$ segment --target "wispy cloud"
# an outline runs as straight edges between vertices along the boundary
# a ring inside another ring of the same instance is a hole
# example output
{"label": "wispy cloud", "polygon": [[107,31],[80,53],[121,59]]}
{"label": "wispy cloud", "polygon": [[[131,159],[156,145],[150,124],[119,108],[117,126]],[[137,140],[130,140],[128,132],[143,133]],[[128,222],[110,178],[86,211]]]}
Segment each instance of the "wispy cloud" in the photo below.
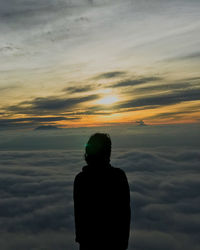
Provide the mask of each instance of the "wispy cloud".
{"label": "wispy cloud", "polygon": [[19,83],[18,85],[12,85],[8,86],[10,85],[6,86],[0,86],[0,93],[8,91],[8,92],[19,87]]}
{"label": "wispy cloud", "polygon": [[52,112],[61,111],[71,111],[71,109],[82,103],[98,99],[100,95],[95,94],[94,95],[90,95],[81,97],[67,98],[52,97],[36,98],[31,101],[26,101],[22,102],[17,105],[13,106],[10,106],[6,109],[9,111],[20,114],[33,114],[33,113],[38,115],[42,113],[51,114]]}
{"label": "wispy cloud", "polygon": [[176,118],[182,116],[182,117],[186,117],[186,115],[194,113],[200,112],[200,104],[194,104],[188,107],[177,108],[176,110],[168,112],[160,112],[162,113],[152,115],[151,118],[156,119],[163,119],[161,118],[167,119],[168,117],[168,119],[173,117]]}
{"label": "wispy cloud", "polygon": [[175,91],[171,93],[165,93],[154,95],[150,95],[133,99],[122,103],[118,105],[116,105],[116,107],[123,108],[146,106],[154,106],[152,105],[159,106],[164,106],[173,104],[177,104],[182,102],[186,102],[200,100],[200,93],[199,88],[193,88],[195,89],[191,89],[185,90]]}
{"label": "wispy cloud", "polygon": [[181,82],[179,83],[171,83],[167,84],[167,83],[160,84],[148,86],[139,87],[134,89],[133,92],[134,93],[146,93],[158,91],[173,91],[178,89],[182,89],[183,90],[193,86],[191,83],[187,82]]}
{"label": "wispy cloud", "polygon": [[184,60],[193,60],[191,61],[196,60],[200,60],[200,52],[198,51],[195,52],[187,54],[183,54],[178,56],[167,59],[169,61]]}
{"label": "wispy cloud", "polygon": [[127,73],[124,71],[114,71],[110,72],[106,72],[101,74],[94,78],[97,79],[103,79],[106,78],[104,79],[114,78],[122,76],[123,76]]}
{"label": "wispy cloud", "polygon": [[111,85],[109,86],[114,88],[121,87],[127,87],[127,86],[129,87],[138,85],[146,83],[158,81],[163,79],[159,77],[143,77],[141,78],[133,79],[129,79],[121,81],[117,83]]}
{"label": "wispy cloud", "polygon": [[53,117],[35,117],[19,118],[1,119],[0,120],[0,129],[8,129],[27,128],[34,128],[41,125],[48,124],[54,124],[59,121],[71,121],[81,119],[78,117],[72,117],[74,116],[64,117],[55,116]]}
{"label": "wispy cloud", "polygon": [[95,87],[91,85],[88,85],[84,86],[70,87],[68,87],[63,89],[63,91],[65,91],[71,93],[72,93],[87,92],[95,89]]}
{"label": "wispy cloud", "polygon": [[59,117],[27,117],[29,118],[24,118],[8,119],[0,119],[1,123],[17,123],[30,121],[34,122],[32,121],[38,122],[42,122],[57,121],[66,120],[73,119],[75,118]]}

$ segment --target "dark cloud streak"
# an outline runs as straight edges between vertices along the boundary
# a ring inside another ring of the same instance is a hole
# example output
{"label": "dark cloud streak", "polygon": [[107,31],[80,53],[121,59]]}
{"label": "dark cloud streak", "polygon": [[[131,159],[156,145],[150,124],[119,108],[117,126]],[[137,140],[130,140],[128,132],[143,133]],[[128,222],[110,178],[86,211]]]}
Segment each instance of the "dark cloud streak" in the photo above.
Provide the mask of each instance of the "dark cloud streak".
{"label": "dark cloud streak", "polygon": [[98,98],[98,95],[91,95],[87,96],[74,98],[56,98],[52,97],[46,98],[37,98],[31,102],[29,103],[28,101],[27,103],[32,105],[32,108],[38,110],[59,110],[73,107],[78,104],[89,101],[94,100]]}
{"label": "dark cloud streak", "polygon": [[50,114],[53,112],[60,111],[71,111],[71,109],[77,106],[77,105],[85,102],[94,100],[99,98],[99,95],[93,95],[85,96],[81,97],[67,98],[52,97],[38,98],[33,99],[35,100],[30,101],[26,101],[22,102],[17,105],[6,108],[9,111],[16,112],[14,113],[31,114],[37,114],[37,115],[45,113]]}
{"label": "dark cloud streak", "polygon": [[32,122],[36,121],[34,122],[49,122],[54,121],[71,120],[76,119],[78,118],[70,117],[72,118],[68,117],[30,117],[26,118],[19,118],[13,119],[15,118],[11,119],[0,119],[1,123],[17,123],[30,121]]}
{"label": "dark cloud streak", "polygon": [[106,79],[118,77],[123,76],[127,73],[123,71],[115,71],[111,72],[106,72],[101,74],[94,78],[97,79]]}
{"label": "dark cloud streak", "polygon": [[84,86],[72,87],[68,87],[63,89],[63,91],[65,91],[71,93],[88,92],[87,91],[95,90],[94,89],[96,88],[94,86],[88,85],[89,86]]}
{"label": "dark cloud streak", "polygon": [[182,55],[168,59],[167,61],[171,61],[182,60],[199,60],[200,58],[200,52],[198,51],[188,54]]}
{"label": "dark cloud streak", "polygon": [[161,114],[152,115],[152,118],[157,118],[155,119],[159,118],[160,119],[164,118],[168,118],[180,116],[185,117],[185,115],[195,113],[200,111],[200,105],[194,105],[192,106],[187,108],[183,108],[176,111],[169,112],[159,113]]}
{"label": "dark cloud streak", "polygon": [[26,118],[16,118],[4,119],[0,119],[0,129],[11,129],[30,128],[34,128],[37,126],[44,124],[55,124],[55,122],[60,121],[67,121],[78,120],[81,118],[77,117],[28,117]]}
{"label": "dark cloud streak", "polygon": [[110,87],[117,88],[117,87],[121,87],[134,86],[150,82],[154,81],[158,81],[163,79],[159,77],[144,77],[142,78],[134,79],[130,79],[124,80],[114,84],[110,85]]}
{"label": "dark cloud streak", "polygon": [[135,100],[130,100],[126,102],[116,105],[115,108],[127,108],[145,106],[151,106],[153,105],[158,106],[162,106],[180,103],[183,102],[195,101],[200,100],[200,93],[199,88],[193,88],[195,89],[191,89],[180,91],[175,91],[171,93],[165,93],[154,95],[147,96],[134,99]]}
{"label": "dark cloud streak", "polygon": [[184,82],[180,83],[172,83],[168,84],[164,83],[165,84],[156,85],[141,87],[137,88],[133,90],[133,93],[139,93],[153,91],[170,91],[170,90],[172,91],[178,89],[184,89],[194,86],[191,83],[187,82]]}

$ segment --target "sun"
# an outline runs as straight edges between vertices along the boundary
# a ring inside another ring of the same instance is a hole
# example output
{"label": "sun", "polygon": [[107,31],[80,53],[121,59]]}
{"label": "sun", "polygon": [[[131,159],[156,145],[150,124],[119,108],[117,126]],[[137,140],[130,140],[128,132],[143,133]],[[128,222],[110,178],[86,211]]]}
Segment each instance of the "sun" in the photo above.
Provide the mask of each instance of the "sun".
{"label": "sun", "polygon": [[104,97],[103,98],[98,100],[97,103],[98,104],[106,105],[110,105],[118,101],[118,97],[113,95],[108,95]]}

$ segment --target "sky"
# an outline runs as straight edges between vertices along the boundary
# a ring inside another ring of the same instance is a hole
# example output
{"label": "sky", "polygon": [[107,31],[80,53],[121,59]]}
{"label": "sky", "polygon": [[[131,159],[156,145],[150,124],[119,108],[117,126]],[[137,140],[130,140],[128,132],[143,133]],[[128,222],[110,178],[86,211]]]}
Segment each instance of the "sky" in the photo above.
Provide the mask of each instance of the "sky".
{"label": "sky", "polygon": [[0,91],[1,95],[0,112],[0,130],[17,130],[21,129],[32,130],[41,126],[53,126],[61,128],[101,126],[107,126],[129,124],[139,124],[158,125],[195,123],[199,124],[200,118],[200,77],[199,72],[200,52],[199,48],[200,38],[200,22],[199,18],[200,4],[199,0],[171,0],[167,1],[161,0],[58,0],[9,0],[0,0],[0,27],[2,36],[0,38]]}
{"label": "sky", "polygon": [[131,193],[131,231],[128,250],[200,250],[199,168],[200,164],[200,75],[199,71],[200,65],[200,0],[33,0],[0,0],[0,8],[0,170],[0,245],[3,250],[64,250],[68,249],[77,250],[78,246],[75,242],[73,204],[72,194],[74,177],[84,167],[84,148],[90,135],[97,132],[107,133],[111,136],[112,144],[111,165],[123,169],[127,176]]}
{"label": "sky", "polygon": [[136,150],[142,148],[149,150],[154,147],[163,151],[166,147],[168,151],[178,150],[182,151],[187,150],[198,150],[200,147],[200,141],[199,124],[175,124],[171,125],[158,125],[154,126],[136,125],[107,126],[95,127],[69,128],[64,129],[49,129],[41,130],[43,129],[33,130],[21,130],[17,132],[9,129],[5,134],[5,130],[0,131],[0,151],[22,151],[55,150],[84,150],[86,144],[90,136],[95,133],[105,133],[109,134],[112,140],[112,148],[117,149]]}

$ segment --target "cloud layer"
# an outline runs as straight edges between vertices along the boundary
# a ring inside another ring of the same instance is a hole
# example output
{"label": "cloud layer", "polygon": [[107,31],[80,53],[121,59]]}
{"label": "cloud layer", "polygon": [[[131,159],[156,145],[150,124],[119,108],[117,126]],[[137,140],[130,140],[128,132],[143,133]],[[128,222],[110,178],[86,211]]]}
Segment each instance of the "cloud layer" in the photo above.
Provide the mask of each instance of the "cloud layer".
{"label": "cloud layer", "polygon": [[[81,169],[84,164],[82,150],[66,150],[64,151],[0,151],[0,180],[1,190],[0,195],[1,237],[0,242],[3,249],[8,250],[19,249],[24,250],[31,249],[61,249],[79,249],[74,242],[74,231],[72,189],[74,177]],[[174,150],[167,148],[163,150],[136,150],[123,148],[112,151],[112,165],[122,168],[126,173],[129,181],[131,192],[132,220],[129,249],[140,250],[146,249],[155,250],[165,249],[182,250],[197,250],[200,245],[199,237],[200,225],[198,205],[200,201],[199,190],[200,186],[199,175],[200,152],[194,149],[186,150]]]}

